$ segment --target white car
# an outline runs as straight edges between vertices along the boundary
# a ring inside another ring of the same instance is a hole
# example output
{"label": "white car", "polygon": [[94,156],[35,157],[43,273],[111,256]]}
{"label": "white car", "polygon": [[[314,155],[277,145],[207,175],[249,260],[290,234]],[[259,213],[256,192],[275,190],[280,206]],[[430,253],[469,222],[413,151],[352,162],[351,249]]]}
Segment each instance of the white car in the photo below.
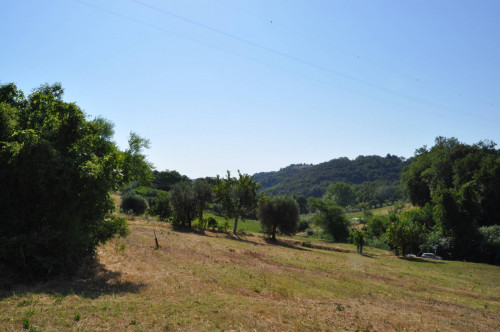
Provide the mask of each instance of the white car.
{"label": "white car", "polygon": [[424,258],[429,258],[433,259],[442,260],[442,257],[438,256],[433,253],[423,253],[421,257]]}

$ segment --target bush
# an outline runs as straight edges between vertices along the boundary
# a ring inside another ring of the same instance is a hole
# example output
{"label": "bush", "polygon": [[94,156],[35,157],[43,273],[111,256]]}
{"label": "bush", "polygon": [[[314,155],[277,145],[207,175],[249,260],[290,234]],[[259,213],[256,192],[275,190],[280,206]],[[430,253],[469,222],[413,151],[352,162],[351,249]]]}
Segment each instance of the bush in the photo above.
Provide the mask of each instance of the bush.
{"label": "bush", "polygon": [[211,217],[206,218],[206,222],[207,228],[214,230],[218,227],[218,225],[217,220],[213,217],[209,216]]}
{"label": "bush", "polygon": [[310,228],[309,228],[305,230],[307,235],[310,236],[314,235],[314,231]]}
{"label": "bush", "polygon": [[123,196],[122,197],[122,202],[120,206],[121,209],[125,212],[132,210],[133,214],[136,215],[142,215],[146,210],[148,206],[145,198],[133,192],[128,192]]}
{"label": "bush", "polygon": [[306,231],[309,227],[310,226],[308,221],[304,219],[303,219],[298,222],[297,230],[298,232],[302,232]]}

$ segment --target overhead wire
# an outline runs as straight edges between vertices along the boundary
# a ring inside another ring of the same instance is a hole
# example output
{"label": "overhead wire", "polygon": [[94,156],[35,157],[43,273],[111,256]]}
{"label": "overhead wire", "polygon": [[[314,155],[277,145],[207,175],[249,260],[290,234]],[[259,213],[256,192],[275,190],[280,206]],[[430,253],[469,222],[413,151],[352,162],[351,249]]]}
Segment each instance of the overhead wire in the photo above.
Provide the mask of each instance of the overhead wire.
{"label": "overhead wire", "polygon": [[[315,35],[308,34],[301,30],[289,26],[275,20],[271,21],[270,18],[266,18],[255,12],[242,7],[234,3],[223,0],[217,0],[223,4],[232,7],[245,14],[255,17],[263,22],[272,22],[273,25],[285,30],[291,31],[291,32],[302,36],[314,41],[319,44],[326,44],[330,49],[334,49],[351,57],[361,62],[365,62],[372,66],[377,67],[385,71],[389,68],[367,57],[362,57],[358,54],[339,47],[326,40],[317,38]],[[412,76],[402,73],[397,74],[411,81],[417,81],[419,85],[425,85],[427,88],[438,89],[442,90],[442,86],[432,83],[432,81],[423,81],[418,75]],[[475,97],[470,96],[461,92],[455,91],[456,92],[446,91],[448,95],[462,99],[468,99],[474,102],[481,102],[490,106],[495,106],[491,101]],[[448,108],[446,105],[440,105]]]}
{"label": "overhead wire", "polygon": [[[108,9],[92,4],[82,0],[73,0],[73,1],[95,9],[133,22],[177,37],[183,39],[229,54],[269,67],[297,76],[305,78],[312,81],[330,86],[340,90],[355,94],[396,106],[402,109],[414,110],[418,112],[451,120],[456,118],[445,115],[427,111],[407,105],[403,105],[399,103],[362,92],[350,89],[340,85],[334,84],[331,82],[315,78],[289,69],[284,67],[280,66],[249,56],[241,54],[199,39],[188,36],[142,20]],[[196,23],[196,25],[205,26],[205,25]],[[192,20],[185,19],[186,23],[187,22]],[[135,0],[130,0],[134,2],[139,2]],[[240,37],[234,36],[235,39]],[[214,31],[218,31],[218,29],[214,29]]]}
{"label": "overhead wire", "polygon": [[266,51],[299,63],[342,78],[348,80],[365,85],[366,86],[407,99],[426,104],[432,106],[450,110],[457,113],[462,113],[461,111],[443,104],[432,102],[422,98],[416,97],[377,85],[364,80],[353,77],[331,69],[283,52],[236,35],[213,27],[182,16],[158,7],[150,5],[140,0],[130,0],[130,1],[145,7],[164,14],[179,20],[205,29],[246,44]]}

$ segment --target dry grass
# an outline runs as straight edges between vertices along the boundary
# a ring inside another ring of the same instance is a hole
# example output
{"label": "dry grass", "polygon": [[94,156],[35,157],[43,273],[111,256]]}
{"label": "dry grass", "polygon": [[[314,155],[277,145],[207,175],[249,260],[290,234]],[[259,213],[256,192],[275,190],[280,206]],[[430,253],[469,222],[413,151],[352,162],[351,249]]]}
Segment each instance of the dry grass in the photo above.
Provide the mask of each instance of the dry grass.
{"label": "dry grass", "polygon": [[[283,331],[320,331],[324,330],[373,331],[399,330],[420,331],[498,331],[500,327],[500,267],[460,262],[400,259],[380,250],[367,250],[365,256],[357,255],[351,245],[315,244],[314,248],[302,248],[298,240],[282,239],[275,245],[258,236],[233,237],[220,233],[199,233],[175,231],[167,223],[132,221],[130,236],[124,239],[116,239],[99,249],[99,265],[93,267],[97,276],[86,276],[85,272],[75,280],[59,280],[34,286],[17,286],[10,290],[0,292],[0,331],[17,331],[23,329],[23,318],[28,319],[31,326],[41,331],[74,330],[152,331],[165,330],[198,331],[206,330]],[[155,250],[153,227],[156,231],[161,248]]]}

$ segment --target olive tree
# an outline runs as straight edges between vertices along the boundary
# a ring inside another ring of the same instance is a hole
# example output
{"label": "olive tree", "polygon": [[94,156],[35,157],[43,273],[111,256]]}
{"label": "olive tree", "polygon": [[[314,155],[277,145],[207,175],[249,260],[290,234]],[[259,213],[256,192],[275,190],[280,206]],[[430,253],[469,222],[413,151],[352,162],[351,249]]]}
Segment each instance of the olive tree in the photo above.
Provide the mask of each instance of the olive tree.
{"label": "olive tree", "polygon": [[299,217],[299,206],[295,200],[291,197],[275,197],[268,199],[263,199],[259,202],[257,210],[259,220],[264,231],[274,240],[276,240],[276,232],[278,231],[285,235],[292,235],[296,234]]}

